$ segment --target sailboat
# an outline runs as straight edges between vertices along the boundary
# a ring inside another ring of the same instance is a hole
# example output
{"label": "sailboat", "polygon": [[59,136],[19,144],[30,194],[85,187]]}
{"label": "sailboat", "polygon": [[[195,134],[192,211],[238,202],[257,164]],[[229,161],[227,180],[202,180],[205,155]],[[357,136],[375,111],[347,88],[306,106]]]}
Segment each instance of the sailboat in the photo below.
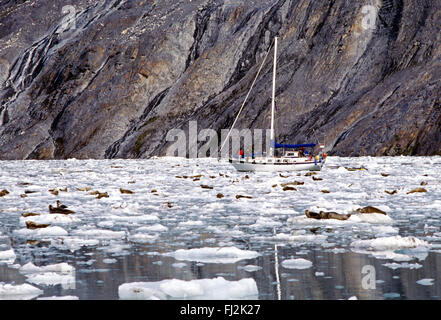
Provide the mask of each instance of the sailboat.
{"label": "sailboat", "polygon": [[[320,152],[316,156],[308,152],[306,148],[313,148],[318,145],[314,143],[300,144],[280,144],[275,141],[275,132],[274,128],[275,112],[276,69],[277,67],[277,47],[278,37],[274,38],[274,55],[273,74],[272,93],[271,116],[270,145],[268,153],[257,157],[253,155],[244,155],[242,151],[238,157],[230,157],[229,161],[237,171],[267,171],[271,172],[284,171],[299,171],[303,170],[316,171],[320,171],[325,163],[327,154],[323,153],[324,145],[322,144],[319,145]],[[236,118],[230,131],[231,132],[249,94],[249,92]],[[256,76],[256,80],[265,60],[265,58]],[[221,148],[222,149],[229,137],[228,135]],[[255,82],[255,80],[250,88],[250,92]],[[282,149],[280,153],[278,149]]]}

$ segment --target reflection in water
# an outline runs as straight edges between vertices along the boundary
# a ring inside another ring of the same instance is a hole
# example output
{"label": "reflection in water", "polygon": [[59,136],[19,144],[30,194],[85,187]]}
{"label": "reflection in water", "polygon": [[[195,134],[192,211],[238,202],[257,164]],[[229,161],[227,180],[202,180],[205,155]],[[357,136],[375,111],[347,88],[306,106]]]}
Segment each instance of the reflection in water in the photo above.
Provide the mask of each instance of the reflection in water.
{"label": "reflection in water", "polygon": [[[192,261],[178,261],[173,258],[159,255],[153,246],[135,245],[131,253],[120,256],[108,263],[108,257],[98,250],[82,249],[74,253],[59,252],[48,255],[35,256],[33,260],[45,265],[62,262],[67,262],[76,268],[74,275],[75,283],[62,283],[51,286],[37,286],[44,290],[44,296],[63,296],[70,295],[77,296],[81,299],[118,299],[118,288],[121,284],[131,282],[152,282],[167,279],[193,280],[198,279],[209,279],[221,276],[230,281],[253,277],[258,287],[259,299],[303,300],[307,299],[324,300],[346,299],[355,296],[359,299],[385,299],[389,298],[412,299],[439,299],[441,287],[438,275],[441,271],[441,258],[439,253],[431,252],[422,263],[423,268],[416,269],[392,269],[383,265],[387,261],[352,252],[336,253],[330,251],[326,252],[322,248],[306,247],[274,246],[276,251],[268,249],[267,253],[255,259],[245,260],[232,264],[199,263]],[[27,280],[17,269],[3,264],[0,268],[0,282],[20,284]],[[280,266],[281,260],[299,257],[312,261],[313,267],[304,270],[288,269]],[[375,269],[376,289],[364,289],[362,283],[362,267],[371,264]],[[418,285],[416,281],[426,278],[435,279],[434,284],[430,286]],[[242,268],[246,265],[259,265],[258,270],[249,272]],[[15,261],[22,266],[26,261]]]}

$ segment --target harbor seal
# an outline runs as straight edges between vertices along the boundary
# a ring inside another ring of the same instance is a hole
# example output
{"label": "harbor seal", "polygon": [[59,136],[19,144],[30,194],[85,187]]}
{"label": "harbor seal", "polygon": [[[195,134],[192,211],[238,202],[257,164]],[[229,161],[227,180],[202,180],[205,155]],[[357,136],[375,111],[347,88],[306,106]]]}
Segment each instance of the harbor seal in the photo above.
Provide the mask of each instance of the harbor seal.
{"label": "harbor seal", "polygon": [[342,220],[346,220],[350,218],[351,214],[340,214],[336,212],[327,212],[321,211],[318,213],[307,210],[305,210],[305,215],[309,218],[318,219],[316,220],[325,219],[331,219]]}

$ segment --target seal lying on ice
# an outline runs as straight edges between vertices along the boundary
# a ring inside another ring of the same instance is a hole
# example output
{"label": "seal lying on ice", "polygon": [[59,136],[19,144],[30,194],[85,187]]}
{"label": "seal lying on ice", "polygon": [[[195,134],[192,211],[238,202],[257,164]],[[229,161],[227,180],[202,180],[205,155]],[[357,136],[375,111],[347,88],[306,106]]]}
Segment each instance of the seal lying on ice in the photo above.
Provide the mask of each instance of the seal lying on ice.
{"label": "seal lying on ice", "polygon": [[319,219],[328,219],[347,220],[352,215],[350,214],[341,214],[334,212],[327,212],[321,211],[318,213],[307,210],[305,210],[305,214],[308,218]]}
{"label": "seal lying on ice", "polygon": [[49,205],[49,212],[52,214],[71,214],[75,213],[74,211],[70,210],[67,209],[67,206],[63,205],[57,200],[57,207],[53,207],[52,205]]}

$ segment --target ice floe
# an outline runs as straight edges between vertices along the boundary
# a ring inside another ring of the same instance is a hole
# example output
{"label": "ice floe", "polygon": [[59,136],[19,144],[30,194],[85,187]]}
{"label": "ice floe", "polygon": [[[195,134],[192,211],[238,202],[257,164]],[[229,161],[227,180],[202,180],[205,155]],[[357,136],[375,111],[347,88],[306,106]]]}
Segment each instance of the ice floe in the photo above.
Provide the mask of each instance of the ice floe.
{"label": "ice floe", "polygon": [[22,284],[18,285],[8,284],[4,284],[0,283],[0,300],[27,300],[32,299],[42,294],[43,294],[43,290],[40,289],[29,284]]}
{"label": "ice floe", "polygon": [[87,239],[122,239],[126,238],[126,232],[124,231],[116,231],[104,229],[79,229],[81,230],[76,230],[72,232],[73,235],[79,237],[83,237]]}
{"label": "ice floe", "polygon": [[412,236],[404,237],[397,235],[398,236],[382,237],[374,239],[358,240],[351,243],[352,250],[359,253],[368,254],[379,259],[388,259],[401,262],[410,261],[414,259],[424,260],[427,256],[431,245],[425,241]]}
{"label": "ice floe", "polygon": [[288,269],[307,269],[311,267],[313,265],[311,261],[302,258],[299,258],[295,259],[287,259],[282,261],[281,266]]}
{"label": "ice floe", "polygon": [[117,259],[111,258],[105,258],[107,259],[103,259],[103,263],[108,264],[112,264],[117,262]]}
{"label": "ice floe", "polygon": [[26,221],[32,221],[39,224],[68,224],[82,221],[77,217],[73,215],[53,214],[43,214],[43,215],[24,217],[20,217],[20,224],[24,226],[25,226]]}
{"label": "ice floe", "polygon": [[180,269],[178,268],[183,268],[187,267],[187,264],[182,262],[175,262],[177,263],[173,263],[172,266],[172,267],[176,268]]}
{"label": "ice floe", "polygon": [[28,263],[19,268],[19,272],[24,273],[22,274],[41,273],[49,272],[66,273],[71,273],[75,271],[74,267],[66,263],[61,263],[50,265],[44,266],[40,266],[40,267],[35,265],[31,262]]}
{"label": "ice floe", "polygon": [[283,241],[302,243],[319,243],[323,242],[327,239],[327,235],[317,234],[306,234],[306,231],[302,230],[296,233],[292,234],[279,233],[274,236],[273,237],[274,240]]}
{"label": "ice floe", "polygon": [[31,274],[27,275],[27,281],[34,284],[46,286],[51,286],[61,284],[63,289],[75,289],[76,284],[75,281],[75,275],[69,274],[66,275],[53,272],[47,272],[40,274]]}
{"label": "ice floe", "polygon": [[255,251],[247,250],[242,250],[238,248],[234,247],[203,247],[205,248],[183,249],[179,249],[173,252],[165,253],[162,255],[166,256],[170,256],[178,260],[184,260],[201,262],[206,263],[234,263],[246,259],[252,259],[258,257],[259,253]]}
{"label": "ice floe", "polygon": [[179,226],[188,227],[198,226],[202,226],[203,224],[203,222],[199,220],[192,221],[190,220],[188,221],[183,221],[179,223]]}
{"label": "ice floe", "polygon": [[51,286],[61,284],[63,289],[71,289],[76,287],[75,279],[75,268],[71,266],[66,263],[62,263],[44,266],[40,267],[36,266],[31,262],[30,262],[19,268],[19,272],[25,275],[28,282],[39,285],[47,286]]}
{"label": "ice floe", "polygon": [[282,222],[278,221],[275,221],[275,220],[268,217],[261,217],[257,219],[255,223],[249,226],[250,227],[256,229],[268,228],[272,228],[277,227],[282,225]]}
{"label": "ice floe", "polygon": [[255,265],[247,265],[243,266],[238,266],[239,271],[240,270],[243,270],[247,272],[254,272],[262,269],[262,267]]}
{"label": "ice floe", "polygon": [[38,300],[79,300],[79,297],[75,296],[67,295],[69,296],[58,296],[40,297],[36,299]]}
{"label": "ice floe", "polygon": [[68,231],[61,227],[57,226],[48,226],[50,227],[39,229],[35,229],[33,230],[25,228],[16,230],[14,232],[17,236],[35,239],[37,239],[55,237],[59,237],[66,236],[68,235]]}
{"label": "ice floe", "polygon": [[16,255],[13,249],[9,249],[9,250],[0,251],[0,263],[4,263],[11,264],[15,261],[16,257]]}
{"label": "ice floe", "polygon": [[140,300],[160,300],[173,299],[218,300],[241,299],[254,299],[258,296],[258,291],[255,279],[247,278],[236,281],[229,281],[221,277],[211,279],[202,279],[186,281],[177,279],[170,279],[154,282],[143,282],[125,283],[119,286],[118,293],[120,299]]}
{"label": "ice floe", "polygon": [[363,222],[367,223],[376,224],[389,224],[394,222],[392,218],[386,215],[381,214],[377,213],[371,213],[367,214],[354,214],[349,218],[350,222],[357,223]]}
{"label": "ice floe", "polygon": [[68,250],[72,252],[76,251],[82,248],[83,247],[95,246],[99,245],[100,241],[97,239],[86,239],[79,237],[63,237],[61,238],[51,239],[51,245],[61,250]]}
{"label": "ice floe", "polygon": [[156,241],[158,237],[157,235],[152,235],[144,233],[137,233],[133,234],[130,234],[128,237],[128,241],[130,241],[142,243],[152,243]]}
{"label": "ice floe", "polygon": [[388,263],[382,264],[385,266],[393,270],[402,268],[403,269],[418,269],[422,267],[422,265],[417,263],[398,263],[392,262],[394,263]]}
{"label": "ice floe", "polygon": [[168,229],[167,227],[157,223],[152,225],[140,227],[135,230],[137,232],[163,232],[168,231]]}
{"label": "ice floe", "polygon": [[425,241],[412,236],[404,237],[398,235],[396,236],[387,237],[383,237],[372,239],[362,240],[358,240],[351,243],[351,246],[357,248],[363,248],[369,250],[383,251],[386,250],[393,250],[407,248],[420,248],[424,250],[429,250],[429,244]]}
{"label": "ice floe", "polygon": [[418,284],[426,286],[430,286],[434,284],[434,279],[427,278],[421,279],[415,282]]}

